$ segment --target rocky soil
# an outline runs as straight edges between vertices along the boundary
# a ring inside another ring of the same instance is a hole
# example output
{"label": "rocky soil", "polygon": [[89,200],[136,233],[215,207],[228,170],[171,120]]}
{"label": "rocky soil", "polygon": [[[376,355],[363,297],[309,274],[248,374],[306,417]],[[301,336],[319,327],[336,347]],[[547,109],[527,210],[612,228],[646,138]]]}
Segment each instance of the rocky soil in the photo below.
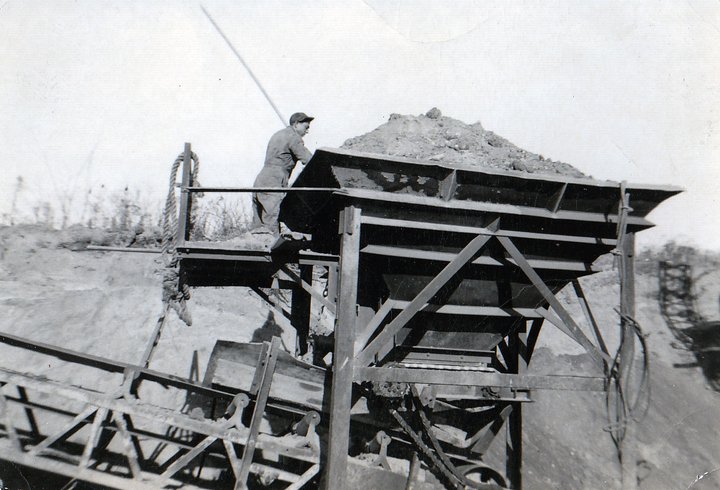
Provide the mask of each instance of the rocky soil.
{"label": "rocky soil", "polygon": [[426,113],[417,116],[409,115],[391,114],[387,123],[366,134],[354,137],[345,141],[341,148],[364,152],[398,156],[416,159],[441,162],[447,164],[458,164],[534,173],[555,174],[578,178],[588,177],[570,164],[551,160],[520,148],[491,131],[485,130],[480,122],[469,124],[443,115],[439,109],[433,108]]}

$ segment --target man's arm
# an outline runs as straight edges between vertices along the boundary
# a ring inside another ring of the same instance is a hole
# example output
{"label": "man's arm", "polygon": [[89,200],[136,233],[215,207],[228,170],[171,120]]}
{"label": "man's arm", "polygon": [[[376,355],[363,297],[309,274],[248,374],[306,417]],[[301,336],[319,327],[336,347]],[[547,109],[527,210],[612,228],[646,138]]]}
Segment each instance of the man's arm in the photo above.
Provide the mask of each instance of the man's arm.
{"label": "man's arm", "polygon": [[307,164],[312,157],[312,153],[306,148],[301,138],[296,135],[292,140],[289,147],[292,153],[298,161],[301,161],[303,165]]}

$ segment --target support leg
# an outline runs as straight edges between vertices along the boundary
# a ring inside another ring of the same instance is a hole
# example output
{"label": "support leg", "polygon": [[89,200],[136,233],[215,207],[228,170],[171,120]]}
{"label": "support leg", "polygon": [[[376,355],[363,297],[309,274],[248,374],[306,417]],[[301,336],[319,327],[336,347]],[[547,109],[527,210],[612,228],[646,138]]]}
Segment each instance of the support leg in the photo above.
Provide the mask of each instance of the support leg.
{"label": "support leg", "polygon": [[351,207],[346,207],[341,216],[341,226],[342,242],[340,254],[340,275],[337,313],[334,337],[333,372],[331,391],[331,398],[327,468],[325,478],[325,489],[335,489],[346,488],[348,451],[349,445],[350,418],[354,357],[354,335],[355,331],[359,262],[361,210]]}

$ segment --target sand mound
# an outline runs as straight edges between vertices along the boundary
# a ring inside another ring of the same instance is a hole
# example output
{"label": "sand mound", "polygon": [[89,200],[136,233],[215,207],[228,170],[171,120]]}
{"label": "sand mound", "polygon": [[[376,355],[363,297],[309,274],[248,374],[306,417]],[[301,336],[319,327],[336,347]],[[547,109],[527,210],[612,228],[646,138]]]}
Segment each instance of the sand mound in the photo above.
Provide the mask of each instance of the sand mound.
{"label": "sand mound", "polygon": [[349,139],[343,144],[341,148],[364,152],[398,156],[422,160],[436,161],[447,164],[459,164],[545,174],[559,174],[571,177],[581,178],[587,176],[569,164],[546,159],[541,155],[534,154],[518,147],[507,140],[483,128],[480,122],[470,124],[442,115],[440,110],[435,108],[419,116],[391,114],[388,121],[371,132]]}

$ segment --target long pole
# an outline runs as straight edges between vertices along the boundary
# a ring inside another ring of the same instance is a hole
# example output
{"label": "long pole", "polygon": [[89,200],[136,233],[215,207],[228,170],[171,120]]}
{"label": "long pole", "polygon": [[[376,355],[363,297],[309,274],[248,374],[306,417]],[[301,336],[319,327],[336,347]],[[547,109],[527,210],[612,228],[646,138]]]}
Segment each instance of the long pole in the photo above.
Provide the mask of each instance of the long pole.
{"label": "long pole", "polygon": [[211,23],[241,63],[271,106],[279,118],[284,127],[287,123],[287,119],[282,114],[273,101],[270,96],[264,88],[249,66],[225,34],[206,9],[201,4],[201,9]]}

